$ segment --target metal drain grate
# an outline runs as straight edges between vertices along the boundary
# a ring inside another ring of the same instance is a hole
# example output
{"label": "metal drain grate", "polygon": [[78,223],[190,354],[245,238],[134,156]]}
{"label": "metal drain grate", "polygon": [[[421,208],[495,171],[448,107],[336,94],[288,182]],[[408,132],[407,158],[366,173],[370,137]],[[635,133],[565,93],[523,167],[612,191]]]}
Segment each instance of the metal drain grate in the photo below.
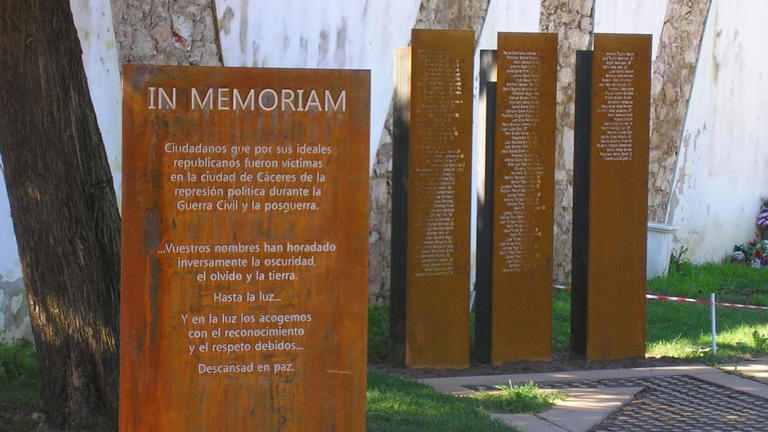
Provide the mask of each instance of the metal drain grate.
{"label": "metal drain grate", "polygon": [[768,400],[714,384],[686,375],[673,376],[648,377],[619,379],[608,379],[538,383],[543,388],[595,388],[618,387],[641,387],[645,389],[637,394],[634,400],[593,428],[594,432],[613,431],[629,432],[660,431],[717,431],[728,432],[739,431],[746,432],[757,431],[764,432],[768,431]]}

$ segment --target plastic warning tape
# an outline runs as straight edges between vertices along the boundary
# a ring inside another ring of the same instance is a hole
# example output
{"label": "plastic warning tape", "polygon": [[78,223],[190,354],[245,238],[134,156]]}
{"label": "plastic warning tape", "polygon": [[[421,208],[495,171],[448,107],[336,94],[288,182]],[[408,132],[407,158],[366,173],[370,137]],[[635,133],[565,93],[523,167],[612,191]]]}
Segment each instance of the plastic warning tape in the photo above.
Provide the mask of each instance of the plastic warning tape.
{"label": "plastic warning tape", "polygon": [[694,299],[677,297],[656,295],[650,294],[646,294],[646,299],[652,299],[668,301],[683,302],[695,303],[706,304],[711,304],[710,300],[702,299]]}
{"label": "plastic warning tape", "polygon": [[[709,305],[712,303],[706,299],[695,299],[678,297],[647,294],[645,298],[665,301],[669,301],[693,303],[697,303]],[[747,305],[723,302],[715,302],[715,306],[719,306],[735,308],[753,309],[760,310],[768,310],[768,306]],[[571,290],[571,286],[565,285],[552,285],[556,289]]]}

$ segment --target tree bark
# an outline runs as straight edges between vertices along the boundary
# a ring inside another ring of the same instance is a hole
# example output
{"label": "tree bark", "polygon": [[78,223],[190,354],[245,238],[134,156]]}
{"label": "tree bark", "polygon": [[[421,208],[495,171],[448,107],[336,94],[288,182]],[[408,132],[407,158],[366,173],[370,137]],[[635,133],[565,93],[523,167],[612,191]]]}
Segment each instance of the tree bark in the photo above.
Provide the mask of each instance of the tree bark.
{"label": "tree bark", "polygon": [[82,61],[79,42],[68,2],[36,0],[0,0],[0,140],[0,151],[30,310],[40,366],[43,409],[51,427],[69,430],[115,430],[117,422],[120,252],[120,221],[109,167],[90,97]]}

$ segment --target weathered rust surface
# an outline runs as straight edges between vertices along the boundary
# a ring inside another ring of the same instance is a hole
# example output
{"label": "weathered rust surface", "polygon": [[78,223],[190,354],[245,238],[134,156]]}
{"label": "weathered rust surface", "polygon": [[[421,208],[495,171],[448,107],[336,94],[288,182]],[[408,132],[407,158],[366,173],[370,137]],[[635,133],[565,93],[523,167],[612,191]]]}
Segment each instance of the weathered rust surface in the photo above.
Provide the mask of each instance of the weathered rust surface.
{"label": "weathered rust surface", "polygon": [[409,150],[407,187],[407,260],[406,363],[409,367],[451,368],[466,367],[469,361],[469,278],[472,116],[472,96],[474,33],[468,30],[414,30],[412,34],[412,60]]}
{"label": "weathered rust surface", "polygon": [[557,69],[557,34],[498,33],[494,174],[494,211],[492,291],[491,361],[496,364],[522,360],[550,360],[551,354],[552,257],[556,89]]}
{"label": "weathered rust surface", "polygon": [[365,429],[367,204],[369,101],[369,71],[125,66],[123,73],[124,110],[121,364],[120,387],[120,431],[361,431]]}
{"label": "weathered rust surface", "polygon": [[646,229],[647,215],[651,35],[597,34],[595,38],[592,68],[590,171],[589,198],[589,245],[587,305],[587,358],[593,360],[603,360],[643,356],[645,352]]}

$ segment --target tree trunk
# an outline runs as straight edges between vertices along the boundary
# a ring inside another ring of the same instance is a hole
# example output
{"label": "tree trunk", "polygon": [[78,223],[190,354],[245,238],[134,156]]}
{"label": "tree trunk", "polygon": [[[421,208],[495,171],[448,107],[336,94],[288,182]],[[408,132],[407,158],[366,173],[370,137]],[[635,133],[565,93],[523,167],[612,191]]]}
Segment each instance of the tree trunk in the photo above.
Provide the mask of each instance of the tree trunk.
{"label": "tree trunk", "polygon": [[0,140],[0,151],[27,293],[40,366],[43,409],[51,426],[58,429],[107,431],[116,429],[117,413],[119,311],[120,221],[109,167],[90,97],[81,57],[79,42],[68,1],[0,0]]}

